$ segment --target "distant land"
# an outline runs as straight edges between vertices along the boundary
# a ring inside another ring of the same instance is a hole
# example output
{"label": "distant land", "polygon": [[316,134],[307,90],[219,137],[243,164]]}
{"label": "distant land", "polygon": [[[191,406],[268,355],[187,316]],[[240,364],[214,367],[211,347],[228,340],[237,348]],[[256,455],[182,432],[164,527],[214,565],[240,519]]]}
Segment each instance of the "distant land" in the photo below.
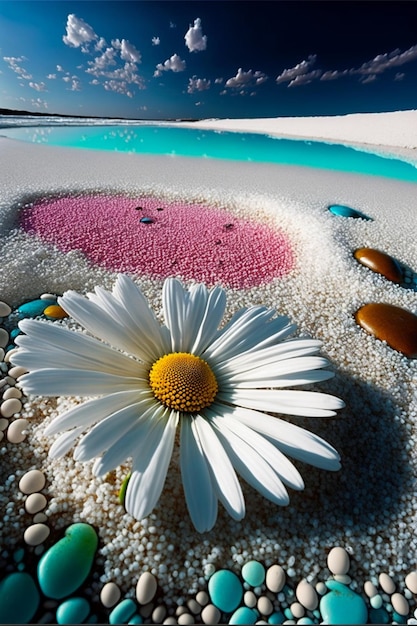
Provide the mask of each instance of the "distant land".
{"label": "distant land", "polygon": [[[12,109],[0,108],[0,115],[9,116],[26,116],[49,117],[74,118],[77,119],[119,119],[137,121],[152,121],[139,118],[108,117],[103,118],[99,116],[85,115],[73,115],[54,113],[37,112],[22,110],[16,110]],[[162,121],[194,122],[199,120],[197,118],[187,118],[175,119],[175,120],[166,118],[168,119],[161,120]]]}

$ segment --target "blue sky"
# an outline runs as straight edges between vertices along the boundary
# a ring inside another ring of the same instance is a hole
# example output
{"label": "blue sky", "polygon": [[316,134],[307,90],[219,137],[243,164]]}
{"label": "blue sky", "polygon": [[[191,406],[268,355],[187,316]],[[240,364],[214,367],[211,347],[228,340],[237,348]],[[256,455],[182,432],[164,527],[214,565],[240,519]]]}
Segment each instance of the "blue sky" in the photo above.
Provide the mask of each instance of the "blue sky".
{"label": "blue sky", "polygon": [[268,1],[258,0],[118,1],[0,1],[0,107],[49,113],[152,119],[326,115],[412,109],[417,107],[417,2],[385,1]]}

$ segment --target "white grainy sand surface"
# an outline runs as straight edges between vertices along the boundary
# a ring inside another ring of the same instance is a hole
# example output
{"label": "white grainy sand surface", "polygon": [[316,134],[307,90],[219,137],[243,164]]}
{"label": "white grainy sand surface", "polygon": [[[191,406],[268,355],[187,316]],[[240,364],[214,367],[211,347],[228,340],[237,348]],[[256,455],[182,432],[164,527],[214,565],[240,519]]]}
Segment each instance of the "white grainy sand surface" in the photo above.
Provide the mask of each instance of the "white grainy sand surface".
{"label": "white grainy sand surface", "polygon": [[[221,512],[215,530],[202,536],[195,533],[185,510],[175,458],[159,505],[145,522],[134,522],[116,503],[112,484],[92,477],[90,464],[75,463],[69,454],[60,462],[49,462],[47,452],[51,442],[42,434],[45,426],[67,401],[29,398],[21,414],[30,421],[26,440],[19,444],[0,442],[1,473],[7,479],[0,491],[0,505],[8,516],[0,519],[0,533],[8,550],[19,544],[31,517],[21,513],[23,498],[16,487],[20,476],[31,468],[43,469],[47,477],[48,523],[58,531],[75,521],[85,521],[99,528],[100,546],[92,593],[98,593],[103,582],[113,580],[131,597],[140,572],[147,568],[155,574],[169,605],[185,599],[204,585],[208,566],[238,568],[249,558],[282,565],[295,585],[304,577],[313,582],[327,579],[326,556],[332,546],[341,545],[351,553],[353,587],[362,592],[364,582],[383,572],[391,574],[401,592],[405,575],[416,568],[417,476],[417,362],[399,354],[358,327],[352,315],[367,302],[390,302],[417,314],[417,291],[399,286],[359,265],[352,255],[356,247],[380,248],[417,273],[417,188],[415,184],[363,175],[287,166],[92,152],[39,146],[0,138],[0,299],[14,306],[45,292],[60,293],[67,289],[91,290],[97,283],[111,289],[116,275],[88,264],[79,251],[65,254],[18,229],[17,211],[29,198],[64,192],[108,191],[133,194],[148,193],[200,201],[271,223],[288,233],[296,252],[296,268],[286,277],[254,289],[229,291],[228,314],[245,305],[262,303],[290,316],[298,325],[300,333],[320,338],[336,376],[319,388],[344,398],[346,406],[335,419],[290,419],[327,439],[342,455],[342,470],[332,474],[297,463],[306,484],[304,492],[291,493],[290,505],[285,509],[274,506],[246,487],[247,517],[239,524]],[[411,158],[417,145],[417,111],[325,118],[208,121],[194,124],[210,128],[263,132],[368,145]],[[373,221],[338,218],[328,212],[328,204],[346,204],[368,215]],[[161,282],[138,276],[136,280],[159,312]],[[124,466],[113,477],[117,486],[128,471]]]}

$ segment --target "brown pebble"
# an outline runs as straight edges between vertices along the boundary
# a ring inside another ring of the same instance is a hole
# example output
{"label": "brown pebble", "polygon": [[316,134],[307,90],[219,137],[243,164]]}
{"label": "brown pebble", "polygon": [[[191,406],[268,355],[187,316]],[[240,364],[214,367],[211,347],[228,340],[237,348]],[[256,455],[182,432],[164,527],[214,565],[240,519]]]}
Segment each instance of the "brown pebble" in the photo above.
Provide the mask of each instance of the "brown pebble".
{"label": "brown pebble", "polygon": [[382,275],[389,280],[399,284],[403,282],[403,275],[399,263],[393,258],[387,254],[378,250],[370,248],[360,248],[354,252],[354,256],[360,263],[373,271]]}
{"label": "brown pebble", "polygon": [[417,358],[417,316],[405,309],[393,305],[382,303],[371,303],[363,306],[355,313],[355,320],[359,325],[378,339],[386,341],[389,346],[395,350],[402,353],[409,358]]}

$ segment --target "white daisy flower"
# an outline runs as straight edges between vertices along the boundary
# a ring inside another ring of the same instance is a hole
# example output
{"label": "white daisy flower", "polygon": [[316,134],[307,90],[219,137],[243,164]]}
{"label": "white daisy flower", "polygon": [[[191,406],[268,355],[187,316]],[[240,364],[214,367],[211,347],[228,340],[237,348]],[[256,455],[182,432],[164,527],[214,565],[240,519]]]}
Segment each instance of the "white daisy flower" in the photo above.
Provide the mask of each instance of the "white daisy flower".
{"label": "white daisy flower", "polygon": [[185,497],[191,518],[197,530],[204,533],[215,525],[219,500],[233,519],[240,520],[245,516],[244,498],[236,472],[266,498],[279,505],[287,505],[289,501],[286,486],[300,491],[304,486],[301,476],[286,455],[326,470],[339,470],[341,460],[336,450],[325,441],[309,431],[269,414],[321,417],[333,416],[344,404],[339,398],[322,393],[287,388],[318,382],[332,377],[333,373],[323,369],[329,362],[317,354],[322,343],[313,339],[289,338],[297,328],[285,316],[274,317],[275,311],[260,305],[240,310],[223,328],[219,329],[226,305],[225,291],[218,286],[209,291],[202,283],[185,290],[177,279],[166,279],[163,288],[164,326],[159,323],[139,288],[126,275],[119,275],[112,293],[98,287],[86,297],[69,290],[58,300],[63,309],[91,334],[78,333],[60,326],[30,319],[22,320],[18,326],[25,334],[15,338],[19,348],[12,361],[29,371],[18,380],[25,393],[48,396],[84,396],[93,398],[56,417],[45,430],[46,436],[61,433],[50,449],[50,456],[57,459],[67,453],[79,436],[83,435],[75,448],[74,459],[85,462],[95,459],[94,474],[101,477],[131,456],[132,468],[125,499],[126,511],[138,520],[151,514],[162,492],[173,450],[177,426],[180,431],[180,464]]}

